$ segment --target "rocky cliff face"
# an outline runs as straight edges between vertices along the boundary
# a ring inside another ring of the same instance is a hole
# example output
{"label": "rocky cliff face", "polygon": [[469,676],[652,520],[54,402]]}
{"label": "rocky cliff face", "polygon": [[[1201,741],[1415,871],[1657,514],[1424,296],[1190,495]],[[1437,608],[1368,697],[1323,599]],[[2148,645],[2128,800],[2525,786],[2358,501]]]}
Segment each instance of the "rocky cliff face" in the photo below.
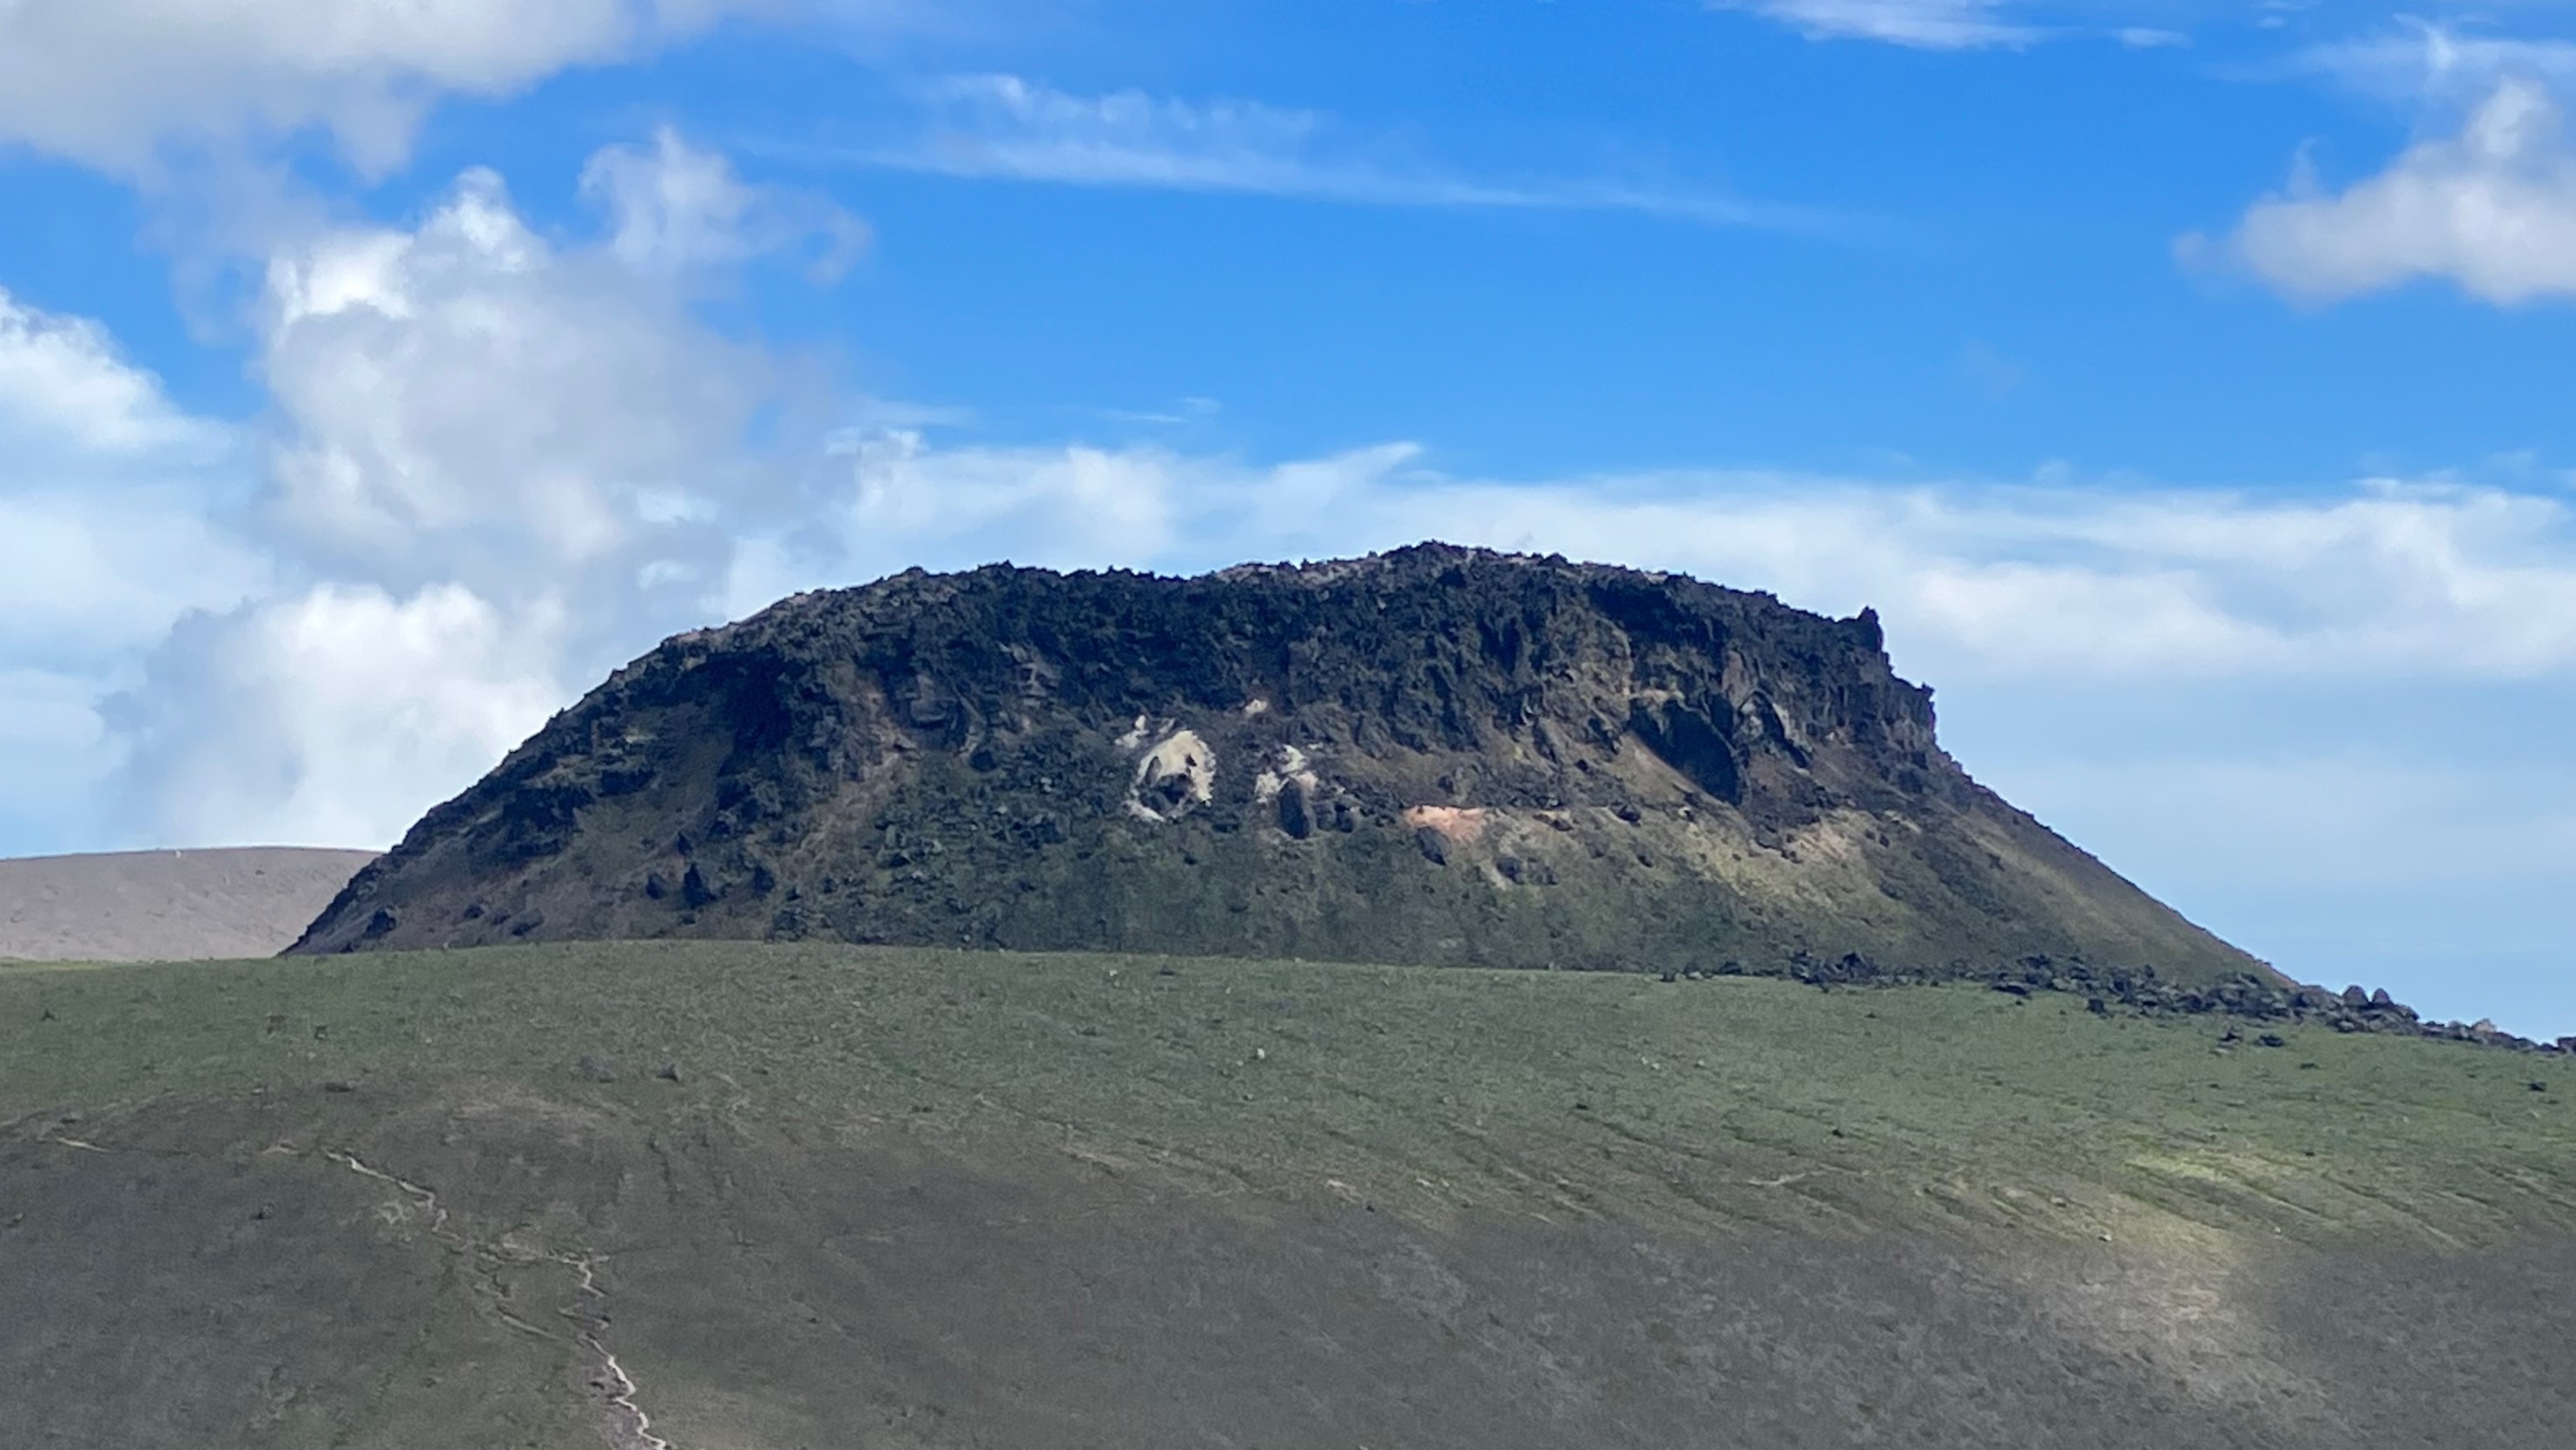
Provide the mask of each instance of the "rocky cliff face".
{"label": "rocky cliff face", "polygon": [[1740,965],[1756,971],[1848,953],[1921,970],[2049,953],[2203,980],[2254,966],[1975,783],[1937,745],[1929,691],[1894,676],[1873,614],[1836,621],[1681,577],[1428,545],[1365,559],[1298,567],[1247,566],[1193,579],[989,568],[792,597],[744,623],[676,637],[617,673],[358,876],[295,947],[306,952],[608,937],[804,938],[1582,968]]}

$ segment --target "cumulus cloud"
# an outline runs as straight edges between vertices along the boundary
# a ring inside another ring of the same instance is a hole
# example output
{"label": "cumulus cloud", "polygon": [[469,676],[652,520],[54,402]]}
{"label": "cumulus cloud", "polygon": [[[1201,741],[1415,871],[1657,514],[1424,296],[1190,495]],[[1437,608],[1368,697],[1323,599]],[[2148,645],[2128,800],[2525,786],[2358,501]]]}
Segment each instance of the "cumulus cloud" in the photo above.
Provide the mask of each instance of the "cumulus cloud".
{"label": "cumulus cloud", "polygon": [[427,803],[463,787],[592,678],[662,633],[695,625],[721,606],[737,538],[793,511],[802,469],[820,466],[819,430],[793,444],[796,377],[773,356],[714,334],[687,306],[698,278],[811,235],[716,157],[664,132],[649,148],[613,149],[592,162],[590,190],[606,216],[599,241],[567,244],[531,229],[494,173],[472,170],[411,226],[326,228],[279,250],[267,265],[256,358],[268,396],[257,502],[231,520],[275,577],[252,595],[212,601],[161,644],[107,708],[131,818],[160,841],[231,839],[390,841]]}
{"label": "cumulus cloud", "polygon": [[[158,378],[128,362],[96,322],[44,312],[0,289],[0,748],[11,765],[0,773],[0,819],[77,819],[115,763],[116,749],[94,712],[98,696],[132,678],[142,656],[191,610],[227,608],[268,588],[268,562],[208,517],[210,508],[244,484],[231,431],[190,418],[172,404]],[[77,830],[68,839],[94,845],[96,836]]]}
{"label": "cumulus cloud", "polygon": [[189,609],[229,606],[265,586],[264,563],[205,516],[210,499],[237,487],[237,448],[229,430],[189,417],[172,405],[157,377],[128,362],[95,321],[42,312],[0,289],[0,653],[0,664],[92,667],[103,655],[150,643]]}
{"label": "cumulus cloud", "polygon": [[740,457],[742,431],[764,399],[763,358],[699,328],[662,275],[668,255],[645,255],[636,271],[617,245],[559,251],[521,221],[496,174],[474,171],[415,228],[330,231],[276,257],[268,269],[261,370],[276,412],[269,508],[282,528],[331,566],[410,588],[446,576],[495,592],[535,578],[630,574],[659,559],[687,566],[705,531],[678,529]]}
{"label": "cumulus cloud", "polygon": [[2481,300],[2507,305],[2576,293],[2576,156],[2566,145],[2560,108],[2538,82],[2514,77],[2501,82],[2469,113],[2458,135],[2413,144],[2381,172],[2336,193],[2321,185],[2303,162],[2285,192],[2255,202],[2225,244],[2229,254],[2279,291],[2304,301],[2329,302],[2422,279],[2446,279]]}
{"label": "cumulus cloud", "polygon": [[703,32],[727,16],[777,8],[767,0],[415,0],[401,4],[350,3],[346,0],[12,0],[0,6],[0,137],[80,161],[126,170],[145,165],[165,141],[185,144],[276,137],[315,127],[328,131],[359,166],[378,171],[401,161],[422,114],[441,95],[499,96],[514,93],[563,68],[621,60]]}
{"label": "cumulus cloud", "polygon": [[227,607],[260,594],[268,587],[270,567],[257,551],[207,517],[203,497],[192,489],[130,486],[101,490],[0,492],[0,648],[14,661],[82,662],[156,642],[178,618],[194,610]]}
{"label": "cumulus cloud", "polygon": [[149,640],[187,608],[234,602],[255,587],[260,570],[205,520],[206,498],[224,492],[238,459],[233,431],[189,416],[172,404],[158,378],[127,361],[95,321],[46,313],[0,289],[0,637],[22,660],[31,649],[82,651]]}
{"label": "cumulus cloud", "polygon": [[108,722],[134,753],[121,786],[139,799],[163,844],[186,846],[260,841],[385,843],[424,808],[479,776],[562,703],[563,605],[540,596],[508,611],[458,585],[443,583],[400,598],[374,587],[326,584],[220,616],[201,615],[184,622],[154,661],[149,686],[111,701]]}
{"label": "cumulus cloud", "polygon": [[[584,186],[604,215],[599,241],[569,244],[531,229],[493,173],[471,171],[410,227],[325,226],[280,247],[267,263],[254,357],[268,405],[256,429],[191,418],[92,321],[49,315],[0,292],[0,706],[30,777],[88,782],[91,809],[53,838],[85,845],[122,832],[163,844],[235,839],[389,841],[426,803],[469,782],[583,683],[659,633],[699,623],[721,605],[737,536],[793,510],[801,469],[821,467],[820,427],[797,434],[798,376],[759,348],[727,342],[698,321],[687,300],[704,279],[761,255],[845,252],[858,224],[820,204],[743,183],[725,161],[668,133],[594,157]],[[61,793],[13,791],[0,809],[31,811]]]}
{"label": "cumulus cloud", "polygon": [[22,450],[44,440],[84,453],[132,456],[181,449],[200,451],[221,445],[220,432],[185,416],[170,404],[157,378],[123,360],[106,331],[91,320],[47,314],[0,289],[0,428],[7,428]]}
{"label": "cumulus cloud", "polygon": [[[0,748],[13,767],[0,773],[0,851],[31,846],[54,851],[105,848],[124,843],[101,820],[101,801],[119,757],[96,710],[102,684],[85,672],[24,667],[0,668]],[[32,823],[42,834],[13,842],[9,828],[15,824],[23,832]]]}

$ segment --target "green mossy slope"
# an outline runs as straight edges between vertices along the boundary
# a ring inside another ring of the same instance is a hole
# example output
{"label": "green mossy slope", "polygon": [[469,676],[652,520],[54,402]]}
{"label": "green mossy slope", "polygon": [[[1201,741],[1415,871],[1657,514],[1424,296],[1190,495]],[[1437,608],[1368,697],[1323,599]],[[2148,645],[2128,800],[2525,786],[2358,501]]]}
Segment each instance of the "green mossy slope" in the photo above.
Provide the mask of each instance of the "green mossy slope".
{"label": "green mossy slope", "polygon": [[2576,1401],[2576,1130],[2553,1055],[2292,1026],[2276,1049],[2226,1043],[2210,1019],[2090,1015],[2072,1001],[1952,987],[1820,991],[1776,981],[710,943],[579,945],[188,966],[0,970],[0,1443],[166,1446],[642,1447],[633,1413],[691,1450],[816,1446],[1583,1445],[2555,1446]]}

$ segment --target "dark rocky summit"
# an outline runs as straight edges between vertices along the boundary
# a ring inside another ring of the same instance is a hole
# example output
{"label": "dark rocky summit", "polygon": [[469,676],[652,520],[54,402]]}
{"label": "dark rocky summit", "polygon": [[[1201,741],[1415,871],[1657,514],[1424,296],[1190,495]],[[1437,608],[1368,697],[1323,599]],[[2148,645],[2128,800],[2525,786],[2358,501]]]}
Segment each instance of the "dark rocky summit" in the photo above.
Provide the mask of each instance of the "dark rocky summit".
{"label": "dark rocky summit", "polygon": [[357,876],[293,949],[320,952],[561,939],[687,936],[1170,952],[1544,967],[1783,973],[1855,957],[1907,975],[1979,975],[2035,956],[2134,972],[2175,989],[2274,978],[1973,781],[1936,743],[1930,692],[1893,675],[1874,614],[1837,621],[1682,577],[1428,545],[1365,559],[1297,567],[1245,566],[1191,579],[994,567],[797,596],[735,626],[678,636],[619,671]]}

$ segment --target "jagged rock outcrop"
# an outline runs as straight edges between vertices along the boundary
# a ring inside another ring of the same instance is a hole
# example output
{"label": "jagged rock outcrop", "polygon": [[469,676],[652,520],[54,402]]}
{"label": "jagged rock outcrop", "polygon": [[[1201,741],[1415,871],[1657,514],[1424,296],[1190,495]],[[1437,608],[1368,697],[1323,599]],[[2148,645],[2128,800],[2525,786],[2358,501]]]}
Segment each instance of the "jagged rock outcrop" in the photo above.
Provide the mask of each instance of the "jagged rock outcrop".
{"label": "jagged rock outcrop", "polygon": [[2260,969],[1971,780],[1936,743],[1930,692],[1893,675],[1874,614],[1837,621],[1682,577],[1428,545],[1358,561],[1234,569],[1190,579],[995,568],[795,596],[740,624],[675,637],[617,673],[358,876],[296,945],[303,952],[609,937],[803,938],[1529,966],[1675,968],[1732,959],[1760,972],[1853,953],[1917,971],[2015,961],[2032,954],[2154,969],[2168,983],[2213,980]]}

